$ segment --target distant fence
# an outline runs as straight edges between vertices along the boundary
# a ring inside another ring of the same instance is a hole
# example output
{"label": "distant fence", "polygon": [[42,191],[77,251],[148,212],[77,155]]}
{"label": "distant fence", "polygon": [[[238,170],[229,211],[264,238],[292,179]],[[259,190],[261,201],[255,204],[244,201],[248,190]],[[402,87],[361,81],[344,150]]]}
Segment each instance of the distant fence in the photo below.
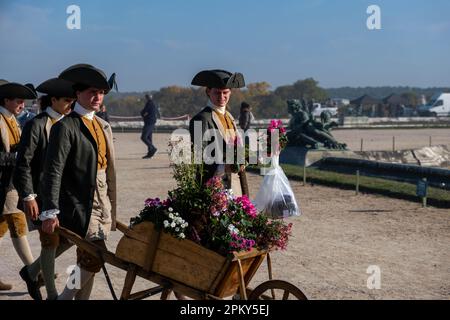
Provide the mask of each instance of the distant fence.
{"label": "distant fence", "polygon": [[443,128],[450,127],[450,117],[409,117],[387,118],[356,117],[342,117],[338,121],[340,128],[356,128],[360,129],[381,128],[414,128],[445,127]]}
{"label": "distant fence", "polygon": [[314,165],[321,170],[345,173],[354,173],[358,171],[363,175],[392,180],[407,182],[415,184],[419,180],[426,178],[430,186],[447,190],[450,190],[450,170],[446,169],[430,167],[424,167],[416,165],[392,163],[387,163],[383,162],[357,159],[331,157],[327,157]]}
{"label": "distant fence", "polygon": [[[450,117],[410,117],[388,118],[351,117],[345,117],[341,118],[334,118],[331,120],[340,123],[338,129],[370,129],[393,128],[450,128]],[[117,131],[137,131],[142,129],[144,124],[140,116],[127,117],[119,116],[110,116],[112,128]],[[190,115],[182,115],[184,116],[170,118],[164,117],[158,120],[156,124],[156,131],[163,132],[172,131],[178,128],[188,128],[190,119]],[[256,129],[261,128],[267,128],[272,119],[259,119],[253,121],[251,127]],[[288,126],[290,118],[284,118],[279,120],[281,120],[285,126]]]}

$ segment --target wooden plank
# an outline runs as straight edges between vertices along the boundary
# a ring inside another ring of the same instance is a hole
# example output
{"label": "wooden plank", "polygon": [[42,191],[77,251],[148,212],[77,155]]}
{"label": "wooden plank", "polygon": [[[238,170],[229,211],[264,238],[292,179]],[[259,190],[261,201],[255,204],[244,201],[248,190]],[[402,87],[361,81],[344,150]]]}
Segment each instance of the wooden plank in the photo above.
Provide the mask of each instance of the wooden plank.
{"label": "wooden plank", "polygon": [[172,289],[172,290],[196,300],[204,300],[206,297],[206,293],[199,290],[193,288],[182,283],[167,278],[157,274],[153,272],[145,272],[142,268],[138,268],[137,275],[145,279],[160,285],[164,287],[164,288],[168,288]]}
{"label": "wooden plank", "polygon": [[215,295],[219,297],[227,297],[235,294],[239,288],[240,278],[239,279],[238,261],[240,261],[243,274],[244,274],[245,285],[247,285],[250,281],[258,269],[264,259],[265,255],[265,251],[257,251],[249,253],[243,252],[242,254],[238,253],[237,256],[239,257],[243,256],[247,258],[243,259],[238,259],[233,261],[229,267],[227,272],[224,276],[221,284],[216,288]]}
{"label": "wooden plank", "polygon": [[116,228],[123,233],[126,234],[129,230],[128,226],[123,223],[119,221],[116,221]]}
{"label": "wooden plank", "polygon": [[126,235],[131,238],[147,243],[151,244],[154,239],[154,235],[152,234],[156,231],[155,230],[154,224],[148,221],[144,221],[144,222],[138,224],[130,228],[126,231]]}
{"label": "wooden plank", "polygon": [[131,264],[127,272],[121,296],[120,300],[128,300],[130,296],[136,277],[136,266]]}
{"label": "wooden plank", "polygon": [[116,257],[124,261],[130,262],[142,267],[144,266],[147,260],[146,259],[149,249],[149,244],[145,243],[141,241],[130,238],[124,235],[120,240],[116,248]]}
{"label": "wooden plank", "polygon": [[217,264],[219,269],[227,258],[194,242],[190,240],[185,239],[183,240],[175,238],[170,235],[166,233],[162,233],[160,240],[158,244],[158,249],[166,251],[178,256],[186,258],[193,261],[198,261],[199,264],[210,266],[217,266]]}
{"label": "wooden plank", "polygon": [[174,255],[169,252],[161,250],[157,250],[153,264],[152,271],[158,274],[185,284],[199,290],[207,291],[216,278],[218,273],[221,271],[219,267],[208,266],[196,263],[190,259],[185,259],[187,258]]}
{"label": "wooden plank", "polygon": [[242,260],[251,258],[265,254],[266,254],[267,251],[265,250],[261,250],[253,249],[249,251],[247,251],[233,252],[234,259],[232,260],[234,261],[238,260]]}
{"label": "wooden plank", "polygon": [[164,291],[164,287],[160,286],[158,286],[145,290],[141,291],[131,294],[128,299],[131,300],[141,300],[159,293],[161,293]]}
{"label": "wooden plank", "polygon": [[237,264],[239,283],[240,294],[241,300],[243,297],[243,300],[249,300],[247,299],[246,288],[246,283],[245,285],[244,275],[245,275],[243,270],[241,260],[237,260]]}
{"label": "wooden plank", "polygon": [[152,234],[150,238],[150,242],[148,244],[148,249],[145,255],[145,260],[143,265],[143,269],[146,271],[151,271],[154,261],[155,256],[158,249],[158,245],[160,241],[160,238],[162,233],[158,230],[153,230]]}
{"label": "wooden plank", "polygon": [[223,280],[232,262],[228,257],[224,262],[221,268],[221,271],[217,274],[216,278],[208,290],[209,293],[215,293],[221,290],[220,289],[219,287],[222,282],[223,284]]}
{"label": "wooden plank", "polygon": [[265,254],[255,257],[250,267],[247,271],[245,275],[245,285],[248,286],[248,285],[251,281],[253,277],[256,273],[260,266],[264,260],[266,256],[266,254]]}

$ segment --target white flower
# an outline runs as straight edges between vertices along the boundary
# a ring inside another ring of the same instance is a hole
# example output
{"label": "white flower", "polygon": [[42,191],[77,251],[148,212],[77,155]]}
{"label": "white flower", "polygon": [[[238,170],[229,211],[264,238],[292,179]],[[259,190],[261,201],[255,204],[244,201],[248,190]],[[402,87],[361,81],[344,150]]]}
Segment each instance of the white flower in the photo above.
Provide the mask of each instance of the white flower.
{"label": "white flower", "polygon": [[174,219],[174,217],[172,213],[170,213],[169,216],[170,219]]}
{"label": "white flower", "polygon": [[170,223],[166,220],[163,221],[164,227],[166,227],[167,229],[167,227],[169,224]]}
{"label": "white flower", "polygon": [[168,210],[169,212],[173,212],[173,208],[171,207],[169,207]]}
{"label": "white flower", "polygon": [[179,236],[180,238],[184,239],[185,237],[184,233],[180,233]]}
{"label": "white flower", "polygon": [[176,225],[173,221],[170,226],[173,228],[177,227],[176,226]]}
{"label": "white flower", "polygon": [[176,232],[180,231],[180,228],[176,227],[175,230]]}
{"label": "white flower", "polygon": [[230,224],[228,227],[228,231],[229,230],[231,234],[238,234],[239,232],[239,231],[234,225]]}

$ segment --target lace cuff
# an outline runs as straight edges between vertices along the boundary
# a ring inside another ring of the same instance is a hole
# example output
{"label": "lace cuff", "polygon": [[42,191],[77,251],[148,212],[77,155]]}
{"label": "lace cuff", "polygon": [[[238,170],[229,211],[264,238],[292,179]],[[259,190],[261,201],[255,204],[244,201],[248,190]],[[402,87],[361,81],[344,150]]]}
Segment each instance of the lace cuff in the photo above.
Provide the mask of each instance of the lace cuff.
{"label": "lace cuff", "polygon": [[28,196],[23,199],[23,201],[29,201],[34,200],[37,196],[37,194],[29,194]]}
{"label": "lace cuff", "polygon": [[53,209],[42,212],[39,216],[39,218],[41,221],[50,220],[48,219],[53,219],[57,218],[57,214],[58,215],[60,211],[57,209]]}

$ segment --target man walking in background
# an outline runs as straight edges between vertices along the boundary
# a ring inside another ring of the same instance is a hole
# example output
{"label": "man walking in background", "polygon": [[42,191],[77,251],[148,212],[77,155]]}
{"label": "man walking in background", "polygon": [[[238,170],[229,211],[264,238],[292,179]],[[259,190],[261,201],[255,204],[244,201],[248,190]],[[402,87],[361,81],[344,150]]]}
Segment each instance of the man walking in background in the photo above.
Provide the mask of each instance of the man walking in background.
{"label": "man walking in background", "polygon": [[144,125],[143,130],[141,135],[141,139],[146,145],[148,149],[147,154],[142,159],[149,159],[153,157],[157,151],[157,148],[153,144],[152,137],[156,122],[159,117],[160,117],[158,109],[155,103],[154,103],[151,95],[145,94],[146,102],[144,109],[141,111],[141,115],[144,121]]}

